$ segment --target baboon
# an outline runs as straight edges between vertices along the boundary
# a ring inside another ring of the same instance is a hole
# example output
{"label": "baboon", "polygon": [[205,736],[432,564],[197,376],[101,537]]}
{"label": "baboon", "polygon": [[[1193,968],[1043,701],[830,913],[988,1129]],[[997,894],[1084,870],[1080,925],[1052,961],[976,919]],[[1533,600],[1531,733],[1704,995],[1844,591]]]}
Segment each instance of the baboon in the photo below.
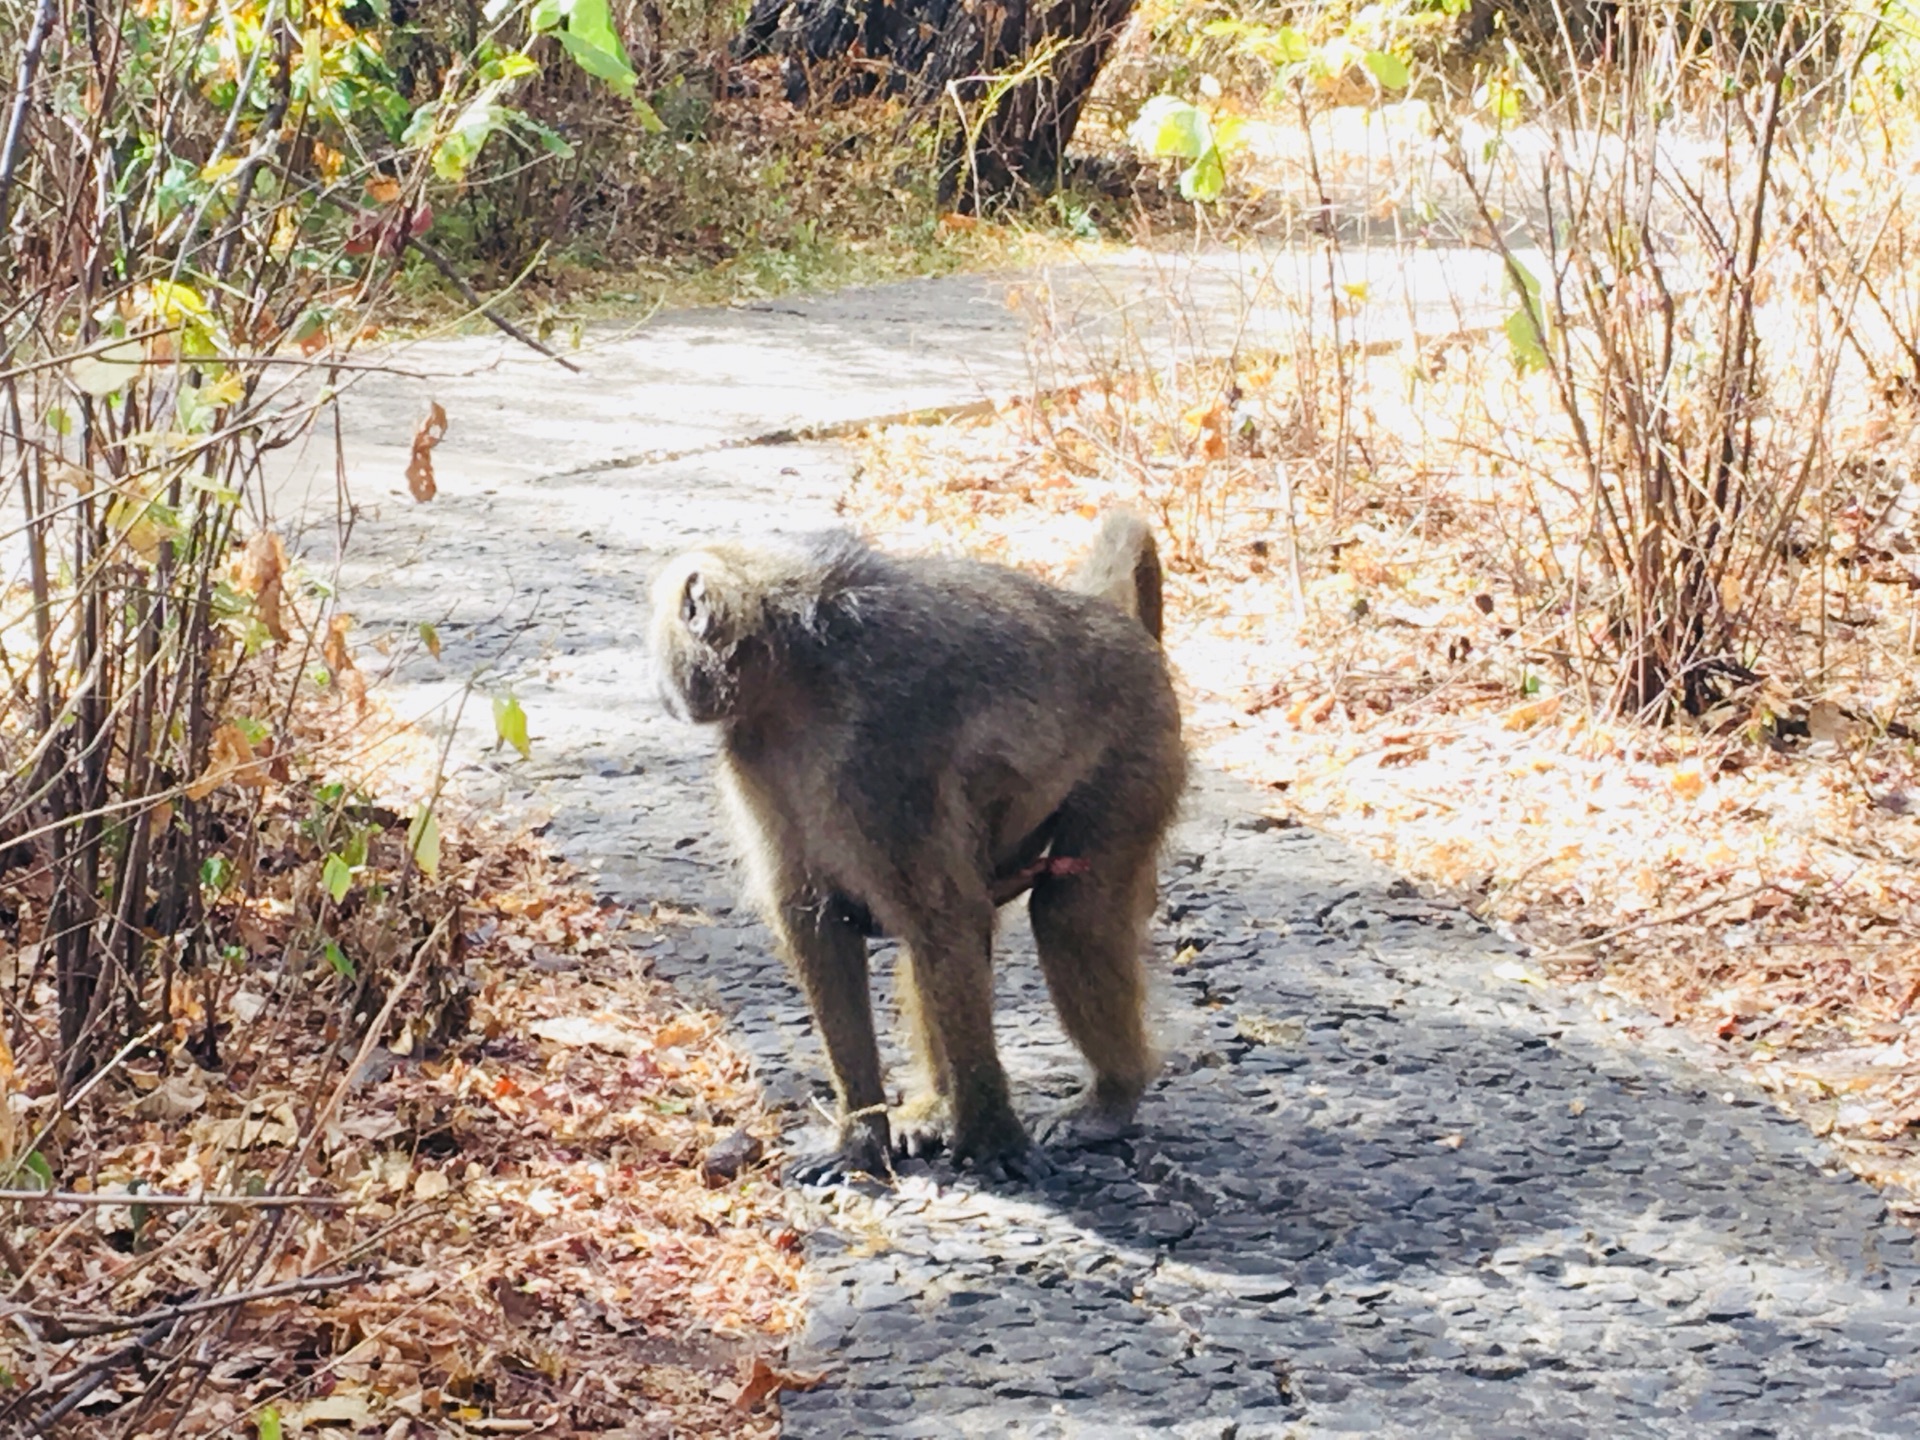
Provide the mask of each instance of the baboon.
{"label": "baboon", "polygon": [[[955,559],[887,557],[847,533],[827,533],[784,547],[711,546],[675,557],[654,584],[651,645],[663,702],[684,720],[721,727],[719,779],[756,903],[773,927],[804,991],[829,1060],[841,1111],[835,1149],[795,1160],[790,1172],[805,1182],[851,1171],[888,1174],[891,1153],[922,1154],[944,1144],[960,1164],[1026,1177],[1050,1168],[1014,1113],[993,1037],[991,952],[996,908],[1026,891],[1039,958],[1061,1023],[1093,1071],[1087,1089],[1048,1121],[1041,1138],[1106,1138],[1124,1131],[1158,1066],[1146,1024],[1145,934],[1156,899],[1157,857],[1185,783],[1180,716],[1159,639],[1161,570],[1152,534],[1138,517],[1118,510],[1105,517],[1092,553],[1064,590],[1001,566]],[[898,988],[921,1079],[894,1126],[887,1115],[869,991],[867,939],[885,934],[904,945]]]}

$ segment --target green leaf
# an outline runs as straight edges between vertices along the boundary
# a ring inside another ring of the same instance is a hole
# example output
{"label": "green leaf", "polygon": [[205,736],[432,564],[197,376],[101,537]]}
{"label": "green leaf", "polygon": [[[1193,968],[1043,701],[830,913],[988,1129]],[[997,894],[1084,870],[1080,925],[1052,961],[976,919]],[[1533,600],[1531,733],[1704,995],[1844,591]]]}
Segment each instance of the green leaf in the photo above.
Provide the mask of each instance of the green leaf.
{"label": "green leaf", "polygon": [[560,25],[565,15],[565,8],[561,0],[538,0],[528,13],[528,23],[533,33],[540,34],[553,30]]}
{"label": "green leaf", "polygon": [[567,33],[615,58],[631,73],[626,53],[613,26],[609,0],[562,0],[566,15]]}
{"label": "green leaf", "polygon": [[1526,371],[1544,368],[1548,361],[1536,315],[1530,307],[1524,305],[1509,316],[1503,327],[1508,341],[1511,356],[1517,368]]}
{"label": "green leaf", "polygon": [[527,718],[516,696],[510,693],[503,697],[496,696],[493,700],[493,714],[497,738],[509,744],[525,758],[530,758],[531,752]]}
{"label": "green leaf", "polygon": [[1224,166],[1218,146],[1211,146],[1179,176],[1179,192],[1187,201],[1210,202],[1217,200],[1223,192],[1225,184]]}
{"label": "green leaf", "polygon": [[1294,26],[1283,26],[1273,33],[1268,51],[1269,58],[1278,64],[1300,64],[1308,60],[1311,54],[1311,47],[1305,35]]}
{"label": "green leaf", "polygon": [[338,975],[349,980],[357,979],[357,970],[353,963],[345,954],[339,944],[331,939],[323,942],[323,953],[330,965]]}
{"label": "green leaf", "polygon": [[481,76],[486,81],[508,81],[538,72],[538,64],[530,57],[518,51],[501,57],[482,67]]}
{"label": "green leaf", "polygon": [[344,897],[352,885],[352,868],[345,859],[336,854],[328,854],[323,867],[323,881],[332,899],[337,905]]}
{"label": "green leaf", "polygon": [[663,133],[665,126],[657,112],[646,100],[635,94],[632,98],[632,106],[635,117],[645,131],[655,134]]}
{"label": "green leaf", "polygon": [[203,886],[216,892],[223,892],[232,882],[234,871],[233,863],[228,857],[221,855],[212,855],[203,860],[200,869],[200,880]]}
{"label": "green leaf", "polygon": [[1545,368],[1549,358],[1544,346],[1550,327],[1541,296],[1540,282],[1524,264],[1510,257],[1505,276],[1505,290],[1519,301],[1518,308],[1508,318],[1503,327],[1514,363],[1523,371]]}
{"label": "green leaf", "polygon": [[63,437],[73,434],[73,420],[69,411],[63,406],[53,405],[46,411],[46,422],[53,432]]}
{"label": "green leaf", "polygon": [[624,97],[632,97],[637,83],[637,78],[624,56],[605,49],[569,30],[558,32],[557,37],[562,46],[583,70],[607,83]]}
{"label": "green leaf", "polygon": [[1147,155],[1158,158],[1177,158],[1198,161],[1214,144],[1211,125],[1206,115],[1196,107],[1173,96],[1161,95],[1152,98],[1145,104],[1128,132],[1130,141]]}
{"label": "green leaf", "polygon": [[1374,78],[1384,89],[1397,91],[1406,88],[1410,81],[1410,73],[1404,61],[1395,55],[1380,51],[1368,51],[1364,57],[1364,64]]}
{"label": "green leaf", "polygon": [[432,624],[425,622],[420,622],[417,627],[420,638],[434,659],[439,659],[441,651],[441,641],[436,628]]}
{"label": "green leaf", "polygon": [[441,846],[440,833],[437,821],[429,805],[422,802],[409,826],[408,839],[410,853],[421,872],[430,879],[437,876]]}
{"label": "green leaf", "polygon": [[53,1172],[50,1165],[42,1153],[36,1150],[29,1155],[21,1164],[21,1168],[38,1182],[37,1186],[29,1187],[49,1191],[55,1188]]}
{"label": "green leaf", "polygon": [[256,1440],[283,1440],[283,1433],[281,1417],[277,1409],[268,1404],[261,1409],[256,1419]]}

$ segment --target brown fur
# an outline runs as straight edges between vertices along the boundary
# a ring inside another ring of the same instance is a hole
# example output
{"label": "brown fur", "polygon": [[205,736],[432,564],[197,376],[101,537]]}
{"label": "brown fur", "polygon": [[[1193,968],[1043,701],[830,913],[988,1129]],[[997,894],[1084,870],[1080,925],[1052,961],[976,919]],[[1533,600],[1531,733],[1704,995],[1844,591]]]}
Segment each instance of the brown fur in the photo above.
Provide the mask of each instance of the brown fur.
{"label": "brown fur", "polygon": [[[803,1175],[886,1168],[893,1139],[910,1151],[946,1142],[961,1161],[1019,1169],[1037,1161],[1011,1103],[993,1039],[991,953],[996,904],[1031,886],[1030,913],[1046,982],[1064,1027],[1094,1070],[1091,1086],[1054,1125],[1104,1135],[1126,1124],[1157,1067],[1145,1023],[1144,935],[1155,900],[1157,854],[1185,781],[1179,715],[1158,637],[1161,573],[1151,534],[1135,516],[1109,515],[1091,555],[1067,590],[997,566],[955,560],[887,558],[846,535],[825,536],[788,549],[714,546],[672,560],[655,584],[652,643],[664,700],[684,718],[721,727],[720,783],[754,891],[805,991],[828,1055],[844,1116],[835,1156],[798,1168]],[[868,985],[866,936],[883,931],[903,941],[901,1003],[927,1078],[895,1137],[886,1112]]]}

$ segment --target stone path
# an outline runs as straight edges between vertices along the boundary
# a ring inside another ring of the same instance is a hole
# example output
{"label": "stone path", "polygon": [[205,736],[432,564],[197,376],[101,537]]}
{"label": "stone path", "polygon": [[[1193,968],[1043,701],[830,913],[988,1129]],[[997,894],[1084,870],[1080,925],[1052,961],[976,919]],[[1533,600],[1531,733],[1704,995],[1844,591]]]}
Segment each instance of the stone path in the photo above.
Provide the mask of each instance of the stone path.
{"label": "stone path", "polygon": [[[1171,1061],[1132,1142],[1069,1155],[1042,1185],[993,1187],[922,1165],[891,1192],[843,1188],[812,1194],[810,1318],[790,1363],[831,1372],[825,1386],[785,1400],[789,1436],[1082,1436],[1909,1436],[1920,1406],[1920,1318],[1911,1235],[1806,1132],[1667,1042],[1639,1045],[1526,978],[1511,947],[1331,840],[1259,818],[1235,785],[1203,768],[1169,859],[1158,937]],[[830,523],[848,458],[830,443],[742,444],[821,423],[968,401],[1027,383],[1024,325],[995,281],[953,280],[807,302],[668,317],[588,355],[584,381],[477,340],[426,345],[408,358],[442,379],[374,379],[349,402],[350,486],[365,506],[340,577],[364,630],[398,639],[388,687],[401,709],[446,720],[469,670],[491,666],[483,690],[513,684],[533,722],[534,761],[491,754],[484,698],[466,705],[453,752],[469,794],[551,812],[553,838],[620,900],[699,906],[713,923],[672,932],[650,951],[659,972],[726,1007],[772,1098],[803,1123],[825,1072],[801,1002],[735,895],[705,780],[706,740],[657,710],[643,655],[646,579],[662,554],[701,534],[791,531]],[[1076,1085],[1075,1062],[1045,1006],[1022,915],[1003,923],[1001,1033],[1019,1104],[1034,1114]],[[429,393],[453,420],[431,505],[388,499]],[[1101,305],[1154,276],[1122,267],[1062,282],[1064,322],[1089,350],[1114,340]],[[404,643],[418,620],[436,622],[445,646],[439,662]],[[307,537],[310,563],[327,558],[325,531]],[[296,507],[307,481],[293,474],[281,494]]]}

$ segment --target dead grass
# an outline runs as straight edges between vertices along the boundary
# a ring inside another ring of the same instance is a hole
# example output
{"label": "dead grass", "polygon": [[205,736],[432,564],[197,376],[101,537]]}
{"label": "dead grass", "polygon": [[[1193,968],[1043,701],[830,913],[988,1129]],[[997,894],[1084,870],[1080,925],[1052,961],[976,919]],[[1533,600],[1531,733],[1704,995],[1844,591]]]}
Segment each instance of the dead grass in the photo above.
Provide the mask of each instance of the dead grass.
{"label": "dead grass", "polygon": [[1584,498],[1551,480],[1564,432],[1544,383],[1461,341],[1352,358],[1352,470],[1337,487],[1330,478],[1332,367],[1257,356],[1105,378],[971,423],[875,433],[846,506],[858,522],[906,546],[954,546],[1054,573],[1084,544],[1091,515],[1119,500],[1157,517],[1171,561],[1168,639],[1199,755],[1265,788],[1276,807],[1350,840],[1533,944],[1548,974],[1716,1039],[1878,1181],[1920,1182],[1912,1129],[1920,1120],[1920,761],[1913,742],[1915,535],[1890,533],[1871,477],[1906,466],[1903,415],[1865,394],[1847,424],[1846,466],[1802,528],[1791,573],[1748,603],[1767,607],[1767,676],[1703,719],[1657,728],[1605,716],[1568,653],[1568,636],[1606,622],[1600,603],[1582,611],[1554,577],[1573,561],[1540,541],[1568,528]]}

